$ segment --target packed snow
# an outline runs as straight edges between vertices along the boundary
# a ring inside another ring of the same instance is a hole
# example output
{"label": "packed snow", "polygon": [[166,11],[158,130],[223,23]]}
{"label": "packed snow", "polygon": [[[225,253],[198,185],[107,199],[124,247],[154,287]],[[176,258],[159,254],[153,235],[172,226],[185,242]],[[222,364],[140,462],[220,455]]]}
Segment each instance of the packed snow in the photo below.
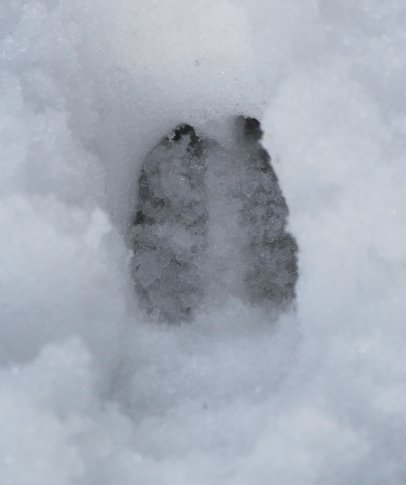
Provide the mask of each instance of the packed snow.
{"label": "packed snow", "polygon": [[[0,7],[0,484],[4,485],[199,485],[281,485],[404,484],[406,480],[406,324],[406,112],[406,3],[402,0],[250,0],[194,0],[117,0],[2,0]],[[265,143],[290,211],[288,229],[298,243],[299,276],[294,307],[274,321],[261,306],[252,306],[232,295],[198,313],[192,322],[168,325],[150,321],[139,307],[134,290],[127,233],[137,199],[137,181],[144,158],[175,126],[186,122],[230,150],[230,120],[243,114],[261,120]]]}

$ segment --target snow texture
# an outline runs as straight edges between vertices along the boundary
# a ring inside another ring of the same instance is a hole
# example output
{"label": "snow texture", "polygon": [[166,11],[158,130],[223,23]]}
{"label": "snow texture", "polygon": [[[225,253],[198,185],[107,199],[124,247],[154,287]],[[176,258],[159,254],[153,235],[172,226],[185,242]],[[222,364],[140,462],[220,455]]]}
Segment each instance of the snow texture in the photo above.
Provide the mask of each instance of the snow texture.
{"label": "snow texture", "polygon": [[[0,7],[0,484],[4,485],[108,485],[161,484],[282,485],[402,484],[406,482],[405,444],[406,438],[406,298],[406,198],[405,137],[406,7],[404,0],[300,0],[228,0],[184,2],[177,0],[71,0],[2,0]],[[137,195],[137,183],[143,160],[164,135],[185,121],[229,151],[233,145],[232,120],[244,114],[261,120],[265,143],[290,211],[288,228],[298,243],[299,275],[295,310],[283,314],[272,324],[265,309],[251,306],[232,294],[197,314],[194,321],[180,326],[149,323],[135,301],[130,267],[132,255],[126,239]]]}

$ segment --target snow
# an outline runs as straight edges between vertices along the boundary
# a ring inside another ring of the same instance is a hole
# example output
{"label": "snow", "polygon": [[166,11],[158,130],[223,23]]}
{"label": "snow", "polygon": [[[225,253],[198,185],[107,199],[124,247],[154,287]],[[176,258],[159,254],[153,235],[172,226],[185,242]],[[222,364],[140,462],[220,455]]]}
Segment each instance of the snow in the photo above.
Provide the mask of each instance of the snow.
{"label": "snow", "polygon": [[[406,235],[405,142],[406,7],[403,1],[276,0],[164,1],[110,1],[4,0],[0,6],[0,408],[0,482],[5,485],[82,484],[332,484],[403,484],[406,479],[404,444],[406,439],[405,328]],[[124,236],[136,199],[136,181],[144,156],[178,123],[187,122],[226,146],[230,143],[229,119],[242,113],[260,118],[265,133],[264,144],[270,153],[290,210],[289,228],[299,244],[299,275],[296,309],[270,324],[267,313],[232,297],[198,315],[194,322],[176,327],[146,322],[136,304],[130,270],[131,255]]]}

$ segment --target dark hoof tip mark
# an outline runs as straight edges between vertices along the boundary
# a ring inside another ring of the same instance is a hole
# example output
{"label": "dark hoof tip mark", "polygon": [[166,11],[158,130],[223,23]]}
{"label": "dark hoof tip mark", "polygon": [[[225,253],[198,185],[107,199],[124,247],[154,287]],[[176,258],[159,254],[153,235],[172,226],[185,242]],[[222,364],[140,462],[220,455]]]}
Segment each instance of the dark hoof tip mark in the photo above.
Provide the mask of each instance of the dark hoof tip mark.
{"label": "dark hoof tip mark", "polygon": [[258,141],[262,139],[263,133],[260,123],[256,118],[246,117],[245,116],[244,132],[245,136],[252,141]]}
{"label": "dark hoof tip mark", "polygon": [[177,127],[173,132],[171,137],[170,138],[171,141],[179,141],[184,136],[190,136],[190,140],[192,146],[199,142],[199,138],[196,134],[195,130],[194,129],[191,125],[187,124],[182,124]]}
{"label": "dark hoof tip mark", "polygon": [[191,125],[185,124],[181,124],[183,125],[180,125],[173,131],[172,140],[176,141],[180,140],[182,136],[186,135],[190,135],[196,137],[196,134],[194,129]]}

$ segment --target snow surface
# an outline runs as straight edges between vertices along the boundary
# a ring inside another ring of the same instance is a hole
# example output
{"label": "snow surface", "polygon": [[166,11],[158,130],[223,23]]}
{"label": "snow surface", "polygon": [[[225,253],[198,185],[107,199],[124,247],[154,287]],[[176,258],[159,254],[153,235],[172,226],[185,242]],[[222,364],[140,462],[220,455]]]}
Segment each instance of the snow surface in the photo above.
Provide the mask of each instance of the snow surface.
{"label": "snow surface", "polygon": [[[402,0],[250,0],[195,1],[109,0],[3,0],[0,5],[0,335],[0,481],[1,485],[128,484],[234,484],[402,484],[406,482],[405,444],[406,440],[406,298],[406,179],[405,152],[406,3]],[[185,121],[228,144],[227,120],[242,113],[262,119],[265,139],[290,208],[290,229],[300,245],[297,309],[272,326],[264,314],[233,299],[200,315],[193,324],[178,326],[153,325],[142,320],[135,303],[124,235],[133,205],[137,170],[145,155],[168,130]]]}

